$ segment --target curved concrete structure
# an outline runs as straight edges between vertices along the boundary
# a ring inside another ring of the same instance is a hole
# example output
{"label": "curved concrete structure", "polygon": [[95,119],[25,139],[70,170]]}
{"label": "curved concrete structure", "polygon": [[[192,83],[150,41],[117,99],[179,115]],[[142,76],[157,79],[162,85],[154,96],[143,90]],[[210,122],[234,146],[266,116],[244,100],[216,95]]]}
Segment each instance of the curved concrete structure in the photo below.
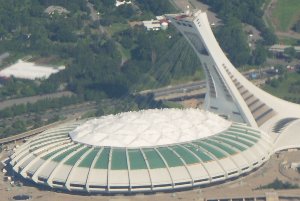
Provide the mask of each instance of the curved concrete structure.
{"label": "curved concrete structure", "polygon": [[[165,15],[177,29],[183,34],[198,56],[206,73],[208,90],[205,99],[205,109],[226,117],[231,120],[245,123],[255,128],[260,128],[271,136],[275,142],[279,136],[279,132],[274,132],[274,129],[282,124],[284,125],[280,132],[287,128],[288,124],[300,117],[300,105],[291,103],[271,95],[257,87],[249,81],[240,73],[236,69],[228,59],[220,47],[211,29],[206,13],[202,12],[198,11],[176,14]],[[284,147],[280,147],[280,143],[276,143],[276,150],[286,149],[287,147],[294,147],[295,142],[290,142],[291,146],[286,143]],[[296,138],[295,140],[300,146],[300,138]],[[284,135],[289,139],[288,135],[293,133]],[[288,122],[287,124],[281,122]]]}
{"label": "curved concrete structure", "polygon": [[[134,115],[130,112],[104,118],[107,125],[113,126],[108,130],[114,130],[115,119],[122,118],[130,119],[133,115],[142,117],[145,113],[150,123],[145,123],[150,126],[154,120],[159,125],[164,116],[172,114],[171,118],[176,119],[191,114],[190,118],[203,118],[202,122],[195,125],[193,120],[186,119],[186,122],[181,125],[181,129],[172,130],[172,134],[177,140],[170,139],[169,135],[162,134],[164,130],[169,134],[168,128],[178,128],[178,121],[168,122],[159,130],[153,130],[149,127],[152,138],[157,138],[158,145],[146,143],[135,146],[121,147],[122,142],[111,144],[119,146],[111,146],[103,144],[96,145],[94,141],[87,144],[85,140],[81,142],[72,140],[71,136],[83,127],[90,126],[91,121],[80,121],[70,124],[66,124],[38,135],[22,146],[11,157],[11,164],[14,170],[24,177],[37,183],[67,190],[100,193],[125,193],[162,191],[188,188],[215,183],[238,177],[243,174],[247,173],[260,166],[268,159],[273,148],[271,140],[267,134],[240,123],[233,123],[208,112],[192,109],[186,110],[172,109],[152,110],[136,112]],[[136,128],[136,121],[127,121],[126,127],[132,129]],[[159,138],[168,136],[162,144]],[[184,137],[192,134],[193,138],[185,139]],[[144,142],[137,137],[136,142]],[[90,134],[95,138],[96,133]],[[143,132],[147,134],[147,127]],[[142,118],[140,123],[145,124]],[[115,132],[110,135],[114,136]]]}
{"label": "curved concrete structure", "polygon": [[[10,163],[15,171],[25,178],[30,179],[37,183],[67,190],[102,193],[125,193],[165,191],[188,188],[215,183],[238,177],[253,170],[263,164],[275,152],[300,146],[300,137],[296,135],[300,129],[300,106],[277,98],[263,91],[252,84],[237,71],[224,54],[214,36],[205,13],[198,11],[192,13],[182,14],[171,14],[166,16],[186,38],[197,54],[203,65],[207,78],[208,91],[205,100],[205,112],[191,109],[185,110],[170,109],[133,112],[107,116],[96,120],[82,121],[64,125],[47,131],[35,137],[19,148],[11,157]],[[230,120],[223,119],[207,111],[213,112]]]}

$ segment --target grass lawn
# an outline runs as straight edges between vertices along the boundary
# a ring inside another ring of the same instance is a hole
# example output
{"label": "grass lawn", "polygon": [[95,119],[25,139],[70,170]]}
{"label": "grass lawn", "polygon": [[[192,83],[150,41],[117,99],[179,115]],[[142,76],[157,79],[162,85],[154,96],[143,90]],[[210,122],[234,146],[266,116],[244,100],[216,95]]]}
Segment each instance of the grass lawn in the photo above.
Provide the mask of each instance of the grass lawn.
{"label": "grass lawn", "polygon": [[125,30],[129,28],[129,24],[125,23],[115,23],[111,25],[107,28],[107,29],[110,35],[112,35],[121,31]]}
{"label": "grass lawn", "polygon": [[273,22],[276,27],[279,31],[288,31],[300,17],[300,0],[278,0],[278,1],[275,8],[273,12]]}
{"label": "grass lawn", "polygon": [[120,43],[117,43],[118,50],[119,50],[123,58],[124,58],[128,59],[126,60],[131,59],[131,51],[130,53],[131,49],[127,49],[123,47]]}
{"label": "grass lawn", "polygon": [[163,101],[163,103],[166,107],[171,108],[175,108],[182,109],[183,107],[184,106],[180,104],[173,101]]}
{"label": "grass lawn", "polygon": [[263,88],[266,91],[278,97],[286,99],[286,98],[293,99],[300,99],[300,93],[290,92],[289,91],[290,86],[300,80],[300,74],[298,73],[288,73],[287,79],[283,79],[279,84],[279,86],[275,88],[271,86],[266,84]]}
{"label": "grass lawn", "polygon": [[298,40],[293,38],[281,37],[279,39],[279,43],[282,44],[296,46],[298,45]]}
{"label": "grass lawn", "polygon": [[184,76],[180,78],[175,79],[171,79],[170,84],[171,85],[175,85],[189,82],[190,81],[198,81],[203,80],[205,79],[205,75],[201,66],[199,66],[199,69],[192,75],[188,76]]}

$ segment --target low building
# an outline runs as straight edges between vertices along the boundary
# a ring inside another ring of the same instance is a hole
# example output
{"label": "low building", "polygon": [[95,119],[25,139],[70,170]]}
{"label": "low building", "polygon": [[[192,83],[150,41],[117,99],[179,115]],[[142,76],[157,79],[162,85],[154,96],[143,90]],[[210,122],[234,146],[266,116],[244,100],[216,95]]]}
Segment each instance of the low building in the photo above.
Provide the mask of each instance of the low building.
{"label": "low building", "polygon": [[166,30],[168,27],[168,22],[165,17],[161,16],[156,16],[156,20],[152,19],[149,21],[143,21],[143,25],[145,26],[148,31],[152,30],[156,31],[162,29],[162,30]]}
{"label": "low building", "polygon": [[118,7],[125,4],[131,4],[132,2],[131,1],[121,0],[116,0],[115,6]]}
{"label": "low building", "polygon": [[54,74],[66,68],[63,66],[55,67],[38,65],[36,64],[31,62],[27,62],[22,60],[19,60],[19,61],[12,65],[0,71],[0,76],[2,80],[12,77],[24,79],[28,79],[32,80],[39,79],[46,79],[52,74]]}
{"label": "low building", "polygon": [[161,25],[159,20],[152,20],[148,21],[143,21],[143,25],[145,26],[148,31],[153,30],[159,30],[161,29]]}
{"label": "low building", "polygon": [[53,15],[51,14],[57,13],[61,15],[62,14],[68,14],[71,12],[69,11],[65,8],[61,6],[56,6],[52,5],[52,6],[47,7],[44,12],[48,14],[49,15]]}
{"label": "low building", "polygon": [[269,48],[269,51],[277,53],[283,53],[285,49],[289,48],[294,47],[294,48],[296,52],[300,52],[300,46],[292,46],[286,45],[276,44],[272,46]]}

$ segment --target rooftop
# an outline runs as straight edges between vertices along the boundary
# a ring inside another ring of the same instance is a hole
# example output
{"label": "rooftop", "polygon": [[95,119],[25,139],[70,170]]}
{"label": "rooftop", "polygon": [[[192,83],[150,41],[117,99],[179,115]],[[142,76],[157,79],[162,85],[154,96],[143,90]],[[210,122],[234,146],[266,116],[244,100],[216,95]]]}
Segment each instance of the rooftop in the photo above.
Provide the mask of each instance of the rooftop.
{"label": "rooftop", "polygon": [[44,66],[38,65],[33,63],[20,60],[18,62],[0,71],[0,77],[10,77],[12,76],[18,78],[34,80],[35,79],[46,79],[52,74],[56,73],[65,68],[64,66],[58,67],[56,68],[48,66]]}
{"label": "rooftop", "polygon": [[49,14],[54,14],[52,13],[57,12],[59,14],[67,14],[71,12],[69,11],[68,10],[61,6],[56,6],[52,5],[52,6],[47,7],[44,12],[48,13]]}
{"label": "rooftop", "polygon": [[85,144],[99,146],[126,147],[145,147],[165,145],[190,141],[207,137],[226,130],[232,123],[212,113],[196,109],[181,110],[179,109],[156,109],[134,112],[130,112],[106,116],[96,119],[89,120],[72,131],[70,133],[71,138],[75,141]]}

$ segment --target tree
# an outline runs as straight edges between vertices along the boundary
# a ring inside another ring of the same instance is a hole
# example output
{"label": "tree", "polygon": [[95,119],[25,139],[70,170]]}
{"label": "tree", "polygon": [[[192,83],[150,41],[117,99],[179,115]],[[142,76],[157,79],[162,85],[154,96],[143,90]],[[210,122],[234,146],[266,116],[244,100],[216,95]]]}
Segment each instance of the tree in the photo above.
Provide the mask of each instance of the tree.
{"label": "tree", "polygon": [[221,46],[229,55],[230,60],[237,66],[241,66],[242,65],[247,64],[250,58],[250,49],[247,42],[247,37],[243,31],[241,22],[237,19],[233,17],[229,17],[225,22],[225,25],[219,28],[217,31],[216,35]]}
{"label": "tree", "polygon": [[261,65],[265,62],[267,58],[268,52],[261,44],[257,44],[256,48],[255,49],[252,54],[252,63],[256,65]]}
{"label": "tree", "polygon": [[293,30],[296,32],[300,33],[300,21],[299,19],[293,27]]}
{"label": "tree", "polygon": [[116,9],[116,13],[122,17],[126,18],[130,18],[131,17],[135,14],[135,11],[132,5],[128,5],[127,4],[120,6]]}
{"label": "tree", "polygon": [[169,1],[163,0],[146,0],[148,1],[142,0],[136,0],[136,1],[141,9],[145,11],[149,11],[153,13],[155,15],[162,15],[174,11],[174,7],[171,5]]}
{"label": "tree", "polygon": [[291,59],[295,57],[296,55],[296,51],[294,47],[289,47],[284,49],[284,54],[291,58]]}
{"label": "tree", "polygon": [[268,184],[264,186],[259,187],[263,189],[272,188],[276,190],[279,189],[296,189],[300,187],[296,184],[295,184],[288,182],[283,182],[277,178],[273,181],[274,182]]}
{"label": "tree", "polygon": [[[264,1],[260,0],[227,0],[229,1],[224,0],[220,1],[221,0],[199,0],[209,5],[213,11],[215,11],[224,22],[229,18],[233,17],[237,19],[241,22],[246,23],[252,25],[258,29],[261,33],[264,40],[264,44],[269,45],[274,45],[277,40],[275,34],[267,27],[262,19],[263,14],[262,7]],[[225,24],[226,26],[229,24]]]}

